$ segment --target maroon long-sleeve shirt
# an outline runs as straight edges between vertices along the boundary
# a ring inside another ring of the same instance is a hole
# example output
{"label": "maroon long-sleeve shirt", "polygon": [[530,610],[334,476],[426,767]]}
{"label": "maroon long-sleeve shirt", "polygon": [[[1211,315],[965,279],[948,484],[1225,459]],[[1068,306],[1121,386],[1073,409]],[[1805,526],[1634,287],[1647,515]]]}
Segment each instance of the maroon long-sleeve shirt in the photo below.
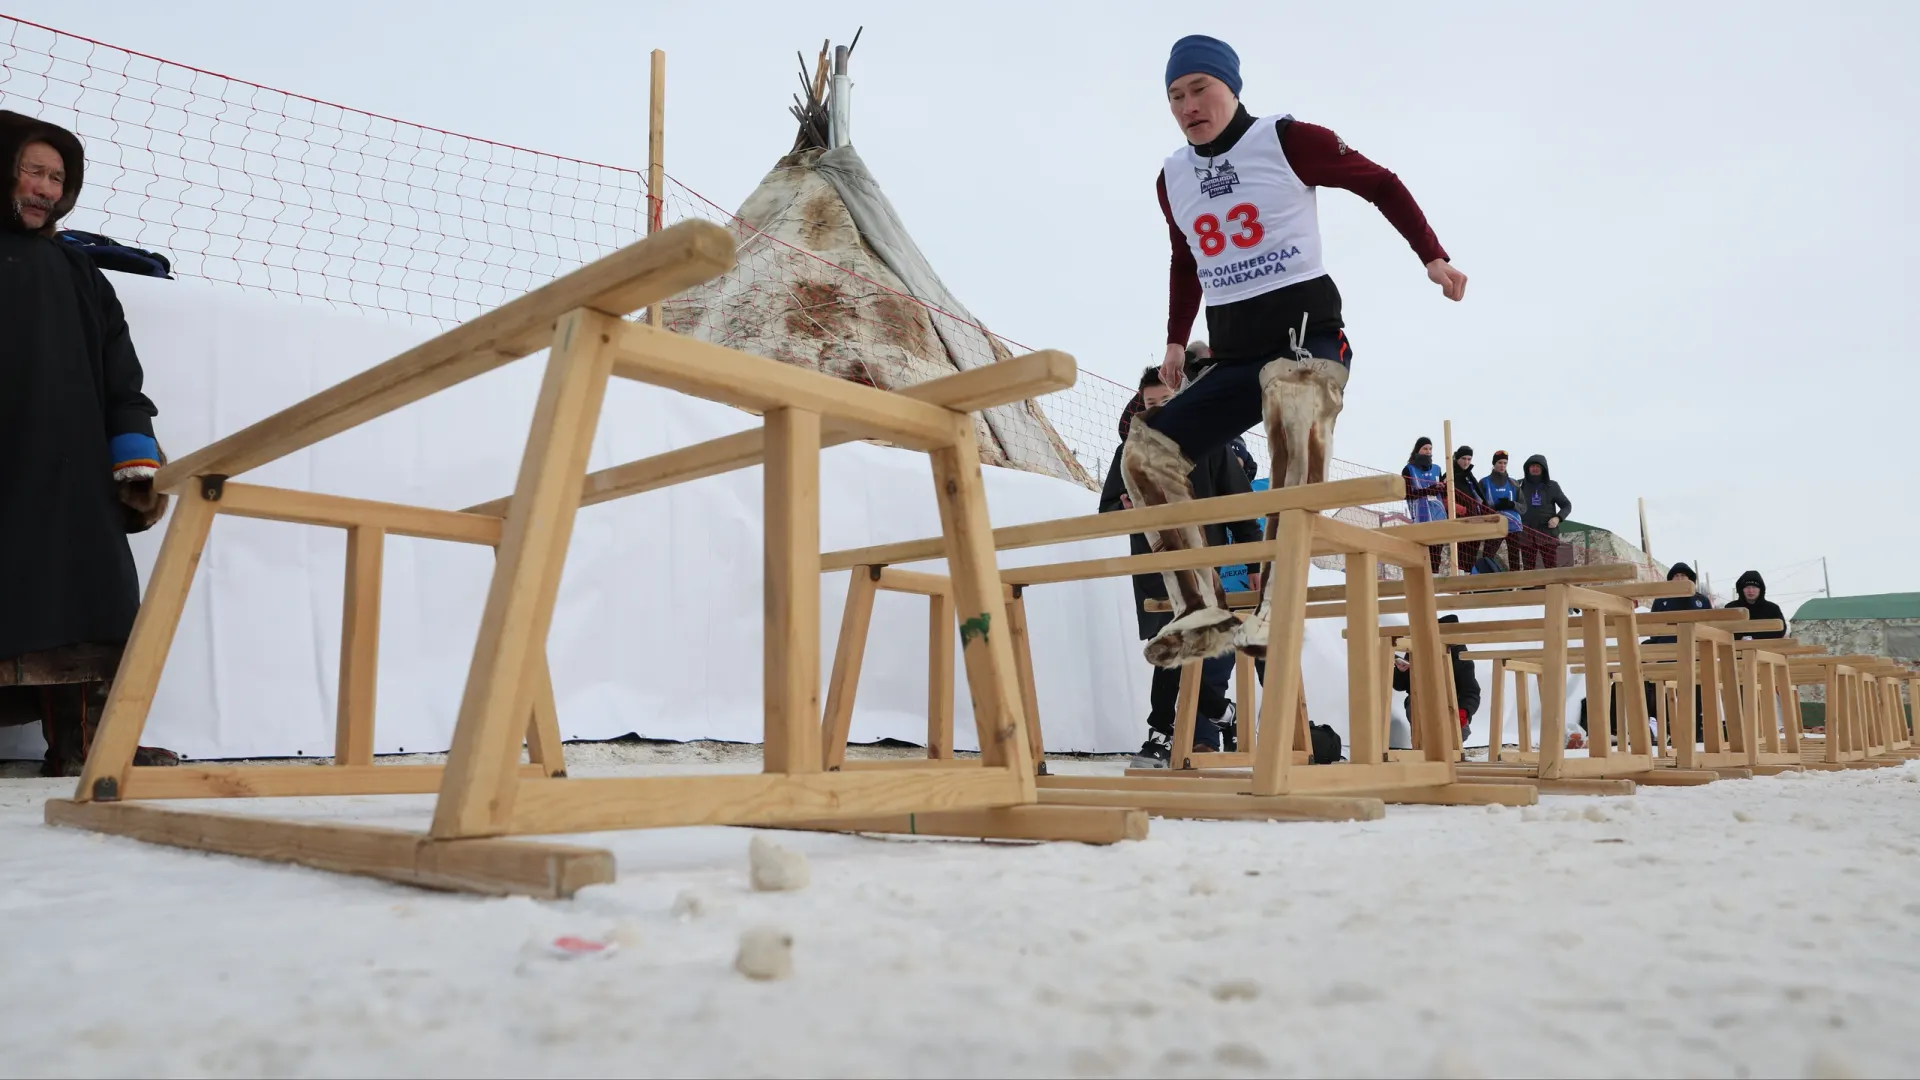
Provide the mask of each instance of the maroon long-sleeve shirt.
{"label": "maroon long-sleeve shirt", "polygon": [[[1410,192],[1394,173],[1354,151],[1330,129],[1298,121],[1280,120],[1275,126],[1289,165],[1304,185],[1346,189],[1372,202],[1407,241],[1423,264],[1448,257]],[[1209,341],[1216,360],[1253,359],[1276,355],[1286,346],[1286,329],[1299,327],[1304,313],[1310,332],[1342,327],[1339,294],[1330,277],[1322,276],[1240,301],[1208,308]],[[1173,218],[1162,172],[1156,178],[1157,197],[1170,232],[1168,343],[1186,343],[1203,299],[1195,260],[1185,235]],[[1209,157],[1225,154],[1252,129],[1254,119],[1243,106],[1218,139],[1198,150]]]}

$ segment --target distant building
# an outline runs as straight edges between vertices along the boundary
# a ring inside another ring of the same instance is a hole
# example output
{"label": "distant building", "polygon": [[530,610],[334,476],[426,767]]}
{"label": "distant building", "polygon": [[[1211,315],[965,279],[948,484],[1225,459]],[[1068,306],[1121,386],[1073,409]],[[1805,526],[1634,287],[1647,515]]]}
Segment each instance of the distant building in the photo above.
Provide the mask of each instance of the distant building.
{"label": "distant building", "polygon": [[[1920,664],[1920,593],[1891,593],[1870,595],[1808,599],[1791,616],[1789,635],[1799,643],[1823,646],[1832,655],[1880,655],[1913,664]],[[1809,724],[1824,724],[1825,686],[1800,686],[1803,714]]]}

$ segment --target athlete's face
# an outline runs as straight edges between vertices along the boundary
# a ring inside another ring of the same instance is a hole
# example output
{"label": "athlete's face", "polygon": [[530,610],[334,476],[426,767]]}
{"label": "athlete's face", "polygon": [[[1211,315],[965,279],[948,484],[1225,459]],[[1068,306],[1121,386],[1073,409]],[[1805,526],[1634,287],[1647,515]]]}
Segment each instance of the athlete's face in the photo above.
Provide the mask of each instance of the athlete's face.
{"label": "athlete's face", "polygon": [[1178,78],[1168,89],[1168,100],[1174,118],[1190,144],[1198,145],[1210,142],[1220,134],[1232,119],[1238,106],[1237,100],[1224,83],[1208,75],[1194,74]]}
{"label": "athlete's face", "polygon": [[1157,384],[1146,388],[1142,391],[1142,399],[1146,408],[1157,408],[1166,404],[1172,395],[1172,391],[1162,385]]}

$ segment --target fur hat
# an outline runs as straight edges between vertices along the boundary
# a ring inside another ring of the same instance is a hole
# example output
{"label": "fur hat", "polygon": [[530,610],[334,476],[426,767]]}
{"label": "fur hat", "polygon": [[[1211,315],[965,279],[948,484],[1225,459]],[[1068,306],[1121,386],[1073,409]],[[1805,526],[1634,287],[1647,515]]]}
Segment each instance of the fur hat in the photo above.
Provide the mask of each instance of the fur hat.
{"label": "fur hat", "polygon": [[57,230],[57,223],[74,209],[84,178],[84,151],[78,138],[65,128],[11,110],[0,110],[0,162],[4,162],[7,172],[8,189],[0,200],[0,227],[17,232],[28,231],[15,210],[14,199],[20,155],[31,142],[46,142],[60,154],[65,164],[66,176],[62,194],[45,224],[36,231],[51,237]]}

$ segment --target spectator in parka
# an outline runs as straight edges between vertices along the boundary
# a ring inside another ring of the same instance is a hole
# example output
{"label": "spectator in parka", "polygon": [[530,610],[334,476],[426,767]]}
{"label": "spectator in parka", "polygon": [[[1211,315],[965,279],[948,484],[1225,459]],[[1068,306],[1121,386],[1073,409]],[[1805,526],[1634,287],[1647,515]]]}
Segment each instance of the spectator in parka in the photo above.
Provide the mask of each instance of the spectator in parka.
{"label": "spectator in parka", "polygon": [[[1416,442],[1402,474],[1406,489],[1406,500],[1409,517],[1415,523],[1442,521],[1447,517],[1441,499],[1447,490],[1442,468],[1433,459],[1433,445],[1431,439],[1423,437]],[[1433,572],[1439,573],[1442,554],[1442,545],[1430,545],[1430,561]]]}
{"label": "spectator in parka", "polygon": [[[1462,744],[1470,733],[1472,717],[1477,714],[1481,701],[1481,692],[1473,661],[1464,658],[1466,645],[1449,643],[1446,647],[1452,667],[1457,706],[1456,715],[1460,728]],[[1396,655],[1394,659],[1393,690],[1405,693],[1404,706],[1410,726],[1413,722],[1411,694],[1410,661],[1406,655]],[[1440,624],[1458,624],[1458,615],[1449,614],[1439,617]]]}
{"label": "spectator in parka", "polygon": [[1522,545],[1522,569],[1551,568],[1557,565],[1557,541],[1559,530],[1572,505],[1556,482],[1551,479],[1545,455],[1535,454],[1526,460],[1519,488],[1523,530],[1518,536]]}
{"label": "spectator in parka", "polygon": [[1522,518],[1518,506],[1519,488],[1507,471],[1509,456],[1505,450],[1496,450],[1491,460],[1491,473],[1481,481],[1481,495],[1484,502],[1490,509],[1503,515],[1508,520],[1508,533],[1506,537],[1484,542],[1482,554],[1491,557],[1498,557],[1503,541],[1507,547],[1504,564],[1509,570],[1519,570],[1519,536],[1522,526]]}
{"label": "spectator in parka", "polygon": [[[1181,668],[1153,668],[1147,738],[1131,763],[1134,768],[1168,768]],[[1195,749],[1220,750],[1224,748],[1222,721],[1231,706],[1226,694],[1234,663],[1233,653],[1205,662],[1195,732]],[[1158,368],[1147,368],[1141,376],[1140,391],[1143,409],[1121,419],[1121,446],[1116,448],[1101,496],[1099,511],[1105,513],[1132,507],[1119,469],[1128,426],[1140,416],[1149,415],[1173,395],[1161,381]],[[1195,499],[1250,492],[1249,480],[1242,465],[1226,447],[1221,447],[1199,462],[1189,476]],[[1147,612],[1146,600],[1167,598],[1162,574],[1151,573],[1132,576],[1140,640],[1149,640],[1173,619],[1171,612]],[[1208,546],[1255,542],[1261,537],[1260,522],[1252,519],[1202,527]],[[1131,554],[1151,553],[1147,536],[1137,532],[1129,537]],[[1258,573],[1249,573],[1249,584],[1259,589]]]}
{"label": "spectator in parka", "polygon": [[[1490,512],[1490,508],[1480,500],[1480,481],[1473,473],[1473,450],[1469,445],[1456,448],[1452,465],[1452,488],[1456,518],[1465,518]],[[1458,566],[1472,573],[1483,550],[1483,541],[1460,541],[1457,545]]]}
{"label": "spectator in parka", "polygon": [[[1756,570],[1749,570],[1742,573],[1735,583],[1737,597],[1727,604],[1726,608],[1741,608],[1747,610],[1749,620],[1781,620],[1784,624],[1785,618],[1780,606],[1766,599],[1766,587],[1762,577]],[[1736,638],[1743,640],[1784,638],[1786,633],[1785,628],[1776,631],[1736,634]]]}
{"label": "spectator in parka", "polygon": [[[1699,590],[1696,575],[1692,568],[1684,562],[1676,562],[1669,570],[1667,580],[1672,581],[1683,577],[1696,587],[1694,593],[1685,597],[1659,597],[1652,602],[1650,611],[1656,614],[1671,611],[1705,610],[1712,607],[1711,600],[1705,593]],[[1678,638],[1671,635],[1657,635],[1645,639],[1644,644],[1675,644]]]}
{"label": "spectator in parka", "polygon": [[[158,410],[142,391],[143,371],[114,288],[81,251],[56,239],[57,224],[75,206],[86,167],[81,142],[68,130],[10,111],[0,111],[0,154],[9,190],[0,207],[0,582],[0,661],[51,661],[87,647],[124,647],[140,601],[140,586],[126,534],[148,529],[163,515],[165,499],[153,491],[152,479],[163,460],[151,424]],[[107,695],[104,681],[86,684],[0,687],[0,723],[40,722],[48,745],[42,772],[50,776],[78,775]],[[141,748],[136,764],[178,764],[178,757],[165,751]]]}
{"label": "spectator in parka", "polygon": [[1250,484],[1259,477],[1259,466],[1254,456],[1246,444],[1243,437],[1236,436],[1229,445],[1230,450],[1245,472]]}
{"label": "spectator in parka", "polygon": [[[1689,564],[1678,562],[1671,567],[1667,576],[1668,581],[1684,578],[1695,586],[1694,594],[1684,597],[1659,597],[1652,602],[1651,611],[1656,614],[1663,612],[1701,610],[1712,609],[1711,599],[1698,588],[1697,576]],[[1649,681],[1644,684],[1649,718],[1657,716],[1659,688],[1657,684]],[[1678,637],[1671,635],[1655,635],[1644,640],[1643,645],[1675,644]],[[1700,711],[1700,694],[1696,687],[1696,713]]]}

